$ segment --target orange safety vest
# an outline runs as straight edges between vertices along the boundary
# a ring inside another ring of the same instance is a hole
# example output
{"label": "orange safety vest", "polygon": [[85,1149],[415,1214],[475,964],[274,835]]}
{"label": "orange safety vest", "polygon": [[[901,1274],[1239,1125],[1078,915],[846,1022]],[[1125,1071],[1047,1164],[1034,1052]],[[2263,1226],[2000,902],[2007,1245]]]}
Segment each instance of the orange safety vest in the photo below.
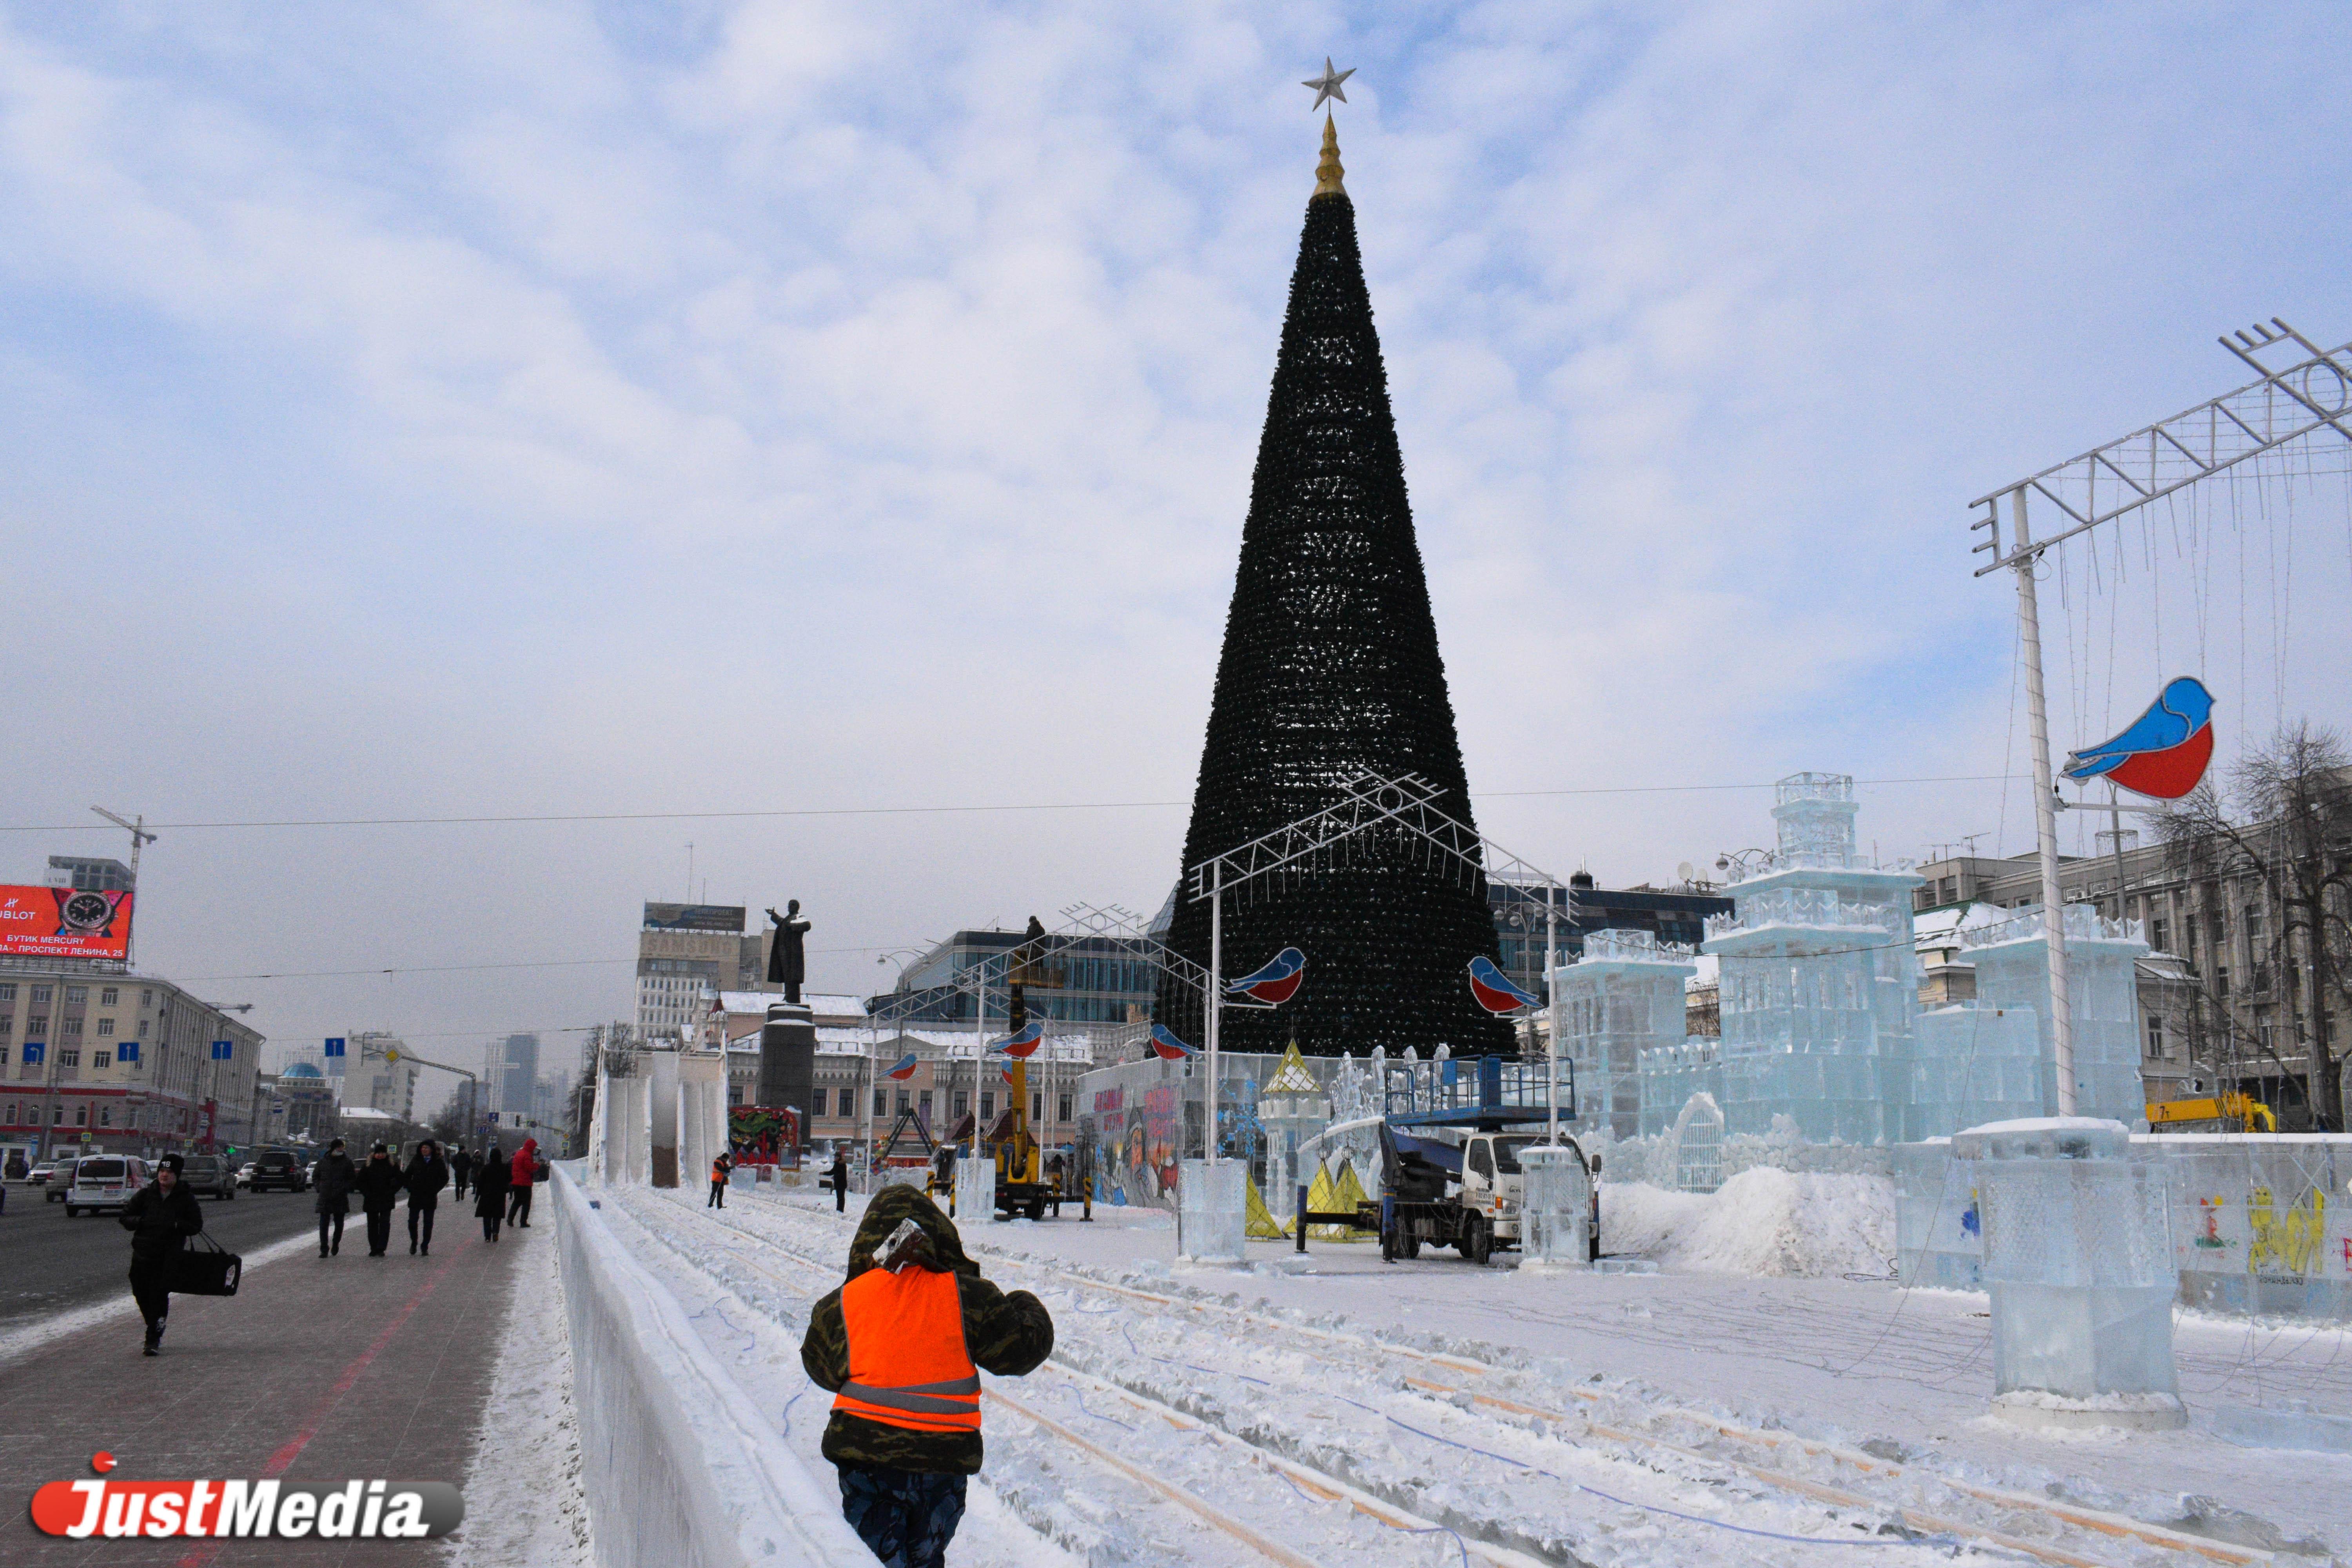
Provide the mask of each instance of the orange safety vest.
{"label": "orange safety vest", "polygon": [[837,1394],[832,1408],[887,1425],[924,1432],[979,1432],[981,1425],[979,1373],[965,1343],[957,1275],[912,1267],[895,1274],[879,1268],[869,1269],[843,1287],[841,1303],[848,1345],[849,1377]]}
{"label": "orange safety vest", "polygon": [[710,1174],[710,1180],[714,1183],[724,1183],[728,1178],[728,1167],[719,1161],[714,1161]]}

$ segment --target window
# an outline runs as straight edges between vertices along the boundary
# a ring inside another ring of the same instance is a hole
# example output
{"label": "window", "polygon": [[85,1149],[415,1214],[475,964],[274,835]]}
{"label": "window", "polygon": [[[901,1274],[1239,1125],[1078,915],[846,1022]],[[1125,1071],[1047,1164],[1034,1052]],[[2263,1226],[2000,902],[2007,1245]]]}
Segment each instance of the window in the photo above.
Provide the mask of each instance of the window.
{"label": "window", "polygon": [[1044,1096],[1041,1090],[1032,1092],[1031,1118],[1033,1122],[1042,1122],[1044,1119]]}
{"label": "window", "polygon": [[5,1037],[13,1032],[14,1025],[14,1019],[12,1015],[0,1014],[0,1037]]}
{"label": "window", "polygon": [[911,1095],[909,1090],[902,1089],[896,1091],[896,1110],[902,1113],[909,1110],[911,1102]]}
{"label": "window", "polygon": [[960,1120],[969,1112],[970,1098],[968,1091],[956,1090],[951,1097],[952,1116]]}
{"label": "window", "polygon": [[933,1092],[928,1089],[919,1092],[919,1109],[920,1116],[927,1124],[931,1119],[933,1109]]}
{"label": "window", "polygon": [[1073,1117],[1073,1097],[1067,1093],[1062,1093],[1057,1096],[1057,1109],[1056,1121],[1067,1123]]}
{"label": "window", "polygon": [[79,1052],[78,1048],[68,1047],[60,1049],[59,1058],[60,1066],[67,1068],[77,1068],[79,1064]]}
{"label": "window", "polygon": [[68,1005],[76,1005],[86,1004],[88,995],[88,988],[84,986],[68,986],[66,990],[65,1002]]}
{"label": "window", "polygon": [[140,1005],[142,1009],[152,1006],[153,993],[152,989],[142,989]]}
{"label": "window", "polygon": [[730,1085],[730,1105],[740,1105],[743,1103],[744,1089],[740,1085]]}
{"label": "window", "polygon": [[87,1105],[77,1107],[75,1114],[75,1126],[87,1126],[89,1122],[89,1110]]}
{"label": "window", "polygon": [[33,1003],[49,1003],[52,999],[52,987],[47,985],[34,985],[30,999]]}
{"label": "window", "polygon": [[13,1002],[16,995],[16,984],[13,983],[0,984],[0,1002]]}
{"label": "window", "polygon": [[98,1022],[97,1035],[101,1037],[111,1037],[115,1032],[116,1020],[110,1017],[102,1017]]}
{"label": "window", "polygon": [[981,1120],[984,1122],[992,1119],[995,1111],[994,1102],[995,1095],[993,1090],[983,1090],[981,1095]]}
{"label": "window", "polygon": [[100,1051],[94,1054],[93,1066],[97,1068],[106,1068],[111,1065],[110,1054],[106,1051]]}
{"label": "window", "polygon": [[2147,1056],[2151,1058],[2160,1058],[2165,1055],[2163,1047],[2164,1036],[2163,1025],[2160,1017],[2152,1016],[2147,1019]]}
{"label": "window", "polygon": [[2230,995],[2230,970],[2225,966],[2216,966],[2214,990],[2217,998],[2227,999]]}
{"label": "window", "polygon": [[887,1114],[886,1090],[877,1088],[873,1091],[872,1103],[874,1115],[878,1117]]}
{"label": "window", "polygon": [[2149,928],[2150,944],[2158,952],[2168,952],[2168,923],[2166,920],[2159,918],[2152,921]]}
{"label": "window", "polygon": [[136,1033],[136,1037],[142,1040],[147,1037],[148,1028],[148,1020],[142,1017],[138,1022]]}
{"label": "window", "polygon": [[110,1109],[102,1107],[100,1113],[100,1125],[111,1126]]}
{"label": "window", "polygon": [[101,987],[100,1005],[110,1006],[117,1005],[119,998],[119,988],[112,986]]}
{"label": "window", "polygon": [[60,1021],[62,1036],[67,1038],[78,1038],[82,1035],[84,1019],[80,1015],[71,1015],[63,1017]]}

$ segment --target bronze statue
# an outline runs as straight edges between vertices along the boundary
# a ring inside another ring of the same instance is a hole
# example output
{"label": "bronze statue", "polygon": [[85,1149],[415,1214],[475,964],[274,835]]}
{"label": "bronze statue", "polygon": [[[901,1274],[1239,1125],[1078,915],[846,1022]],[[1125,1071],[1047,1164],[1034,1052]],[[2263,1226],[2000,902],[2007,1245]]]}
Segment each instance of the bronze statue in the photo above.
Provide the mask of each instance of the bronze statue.
{"label": "bronze statue", "polygon": [[780,916],[772,906],[765,911],[775,927],[772,942],[767,978],[770,983],[783,984],[786,1002],[796,1005],[802,1002],[801,990],[806,977],[804,939],[814,923],[800,917],[800,902],[788,900],[787,913]]}

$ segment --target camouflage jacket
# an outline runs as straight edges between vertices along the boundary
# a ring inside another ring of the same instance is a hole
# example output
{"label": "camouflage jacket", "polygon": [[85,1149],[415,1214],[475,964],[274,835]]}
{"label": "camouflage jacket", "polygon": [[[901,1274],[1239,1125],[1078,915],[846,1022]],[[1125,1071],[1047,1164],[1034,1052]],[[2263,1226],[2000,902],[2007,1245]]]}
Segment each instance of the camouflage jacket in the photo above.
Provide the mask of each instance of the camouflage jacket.
{"label": "camouflage jacket", "polygon": [[[1005,1293],[982,1278],[978,1265],[964,1254],[956,1227],[919,1189],[896,1184],[875,1195],[850,1245],[848,1279],[878,1266],[874,1254],[904,1219],[912,1218],[929,1236],[935,1262],[957,1275],[967,1352],[981,1370],[1001,1375],[1024,1375],[1046,1359],[1055,1342],[1052,1321],[1045,1306],[1026,1290]],[[838,1467],[894,1469],[933,1474],[973,1474],[981,1468],[983,1449],[981,1433],[919,1433],[835,1411],[824,1432],[822,1452]],[[803,1365],[814,1383],[836,1393],[849,1376],[849,1346],[838,1289],[815,1303],[802,1349]]]}

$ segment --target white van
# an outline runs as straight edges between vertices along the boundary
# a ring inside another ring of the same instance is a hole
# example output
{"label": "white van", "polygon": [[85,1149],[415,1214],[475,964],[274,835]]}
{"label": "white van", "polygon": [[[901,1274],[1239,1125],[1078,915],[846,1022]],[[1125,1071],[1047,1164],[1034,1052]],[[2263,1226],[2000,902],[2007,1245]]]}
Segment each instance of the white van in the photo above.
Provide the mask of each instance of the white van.
{"label": "white van", "polygon": [[76,1160],[70,1184],[65,1194],[66,1213],[70,1218],[84,1211],[94,1214],[109,1209],[120,1210],[134,1192],[152,1179],[149,1165],[142,1158],[127,1155],[89,1155]]}

